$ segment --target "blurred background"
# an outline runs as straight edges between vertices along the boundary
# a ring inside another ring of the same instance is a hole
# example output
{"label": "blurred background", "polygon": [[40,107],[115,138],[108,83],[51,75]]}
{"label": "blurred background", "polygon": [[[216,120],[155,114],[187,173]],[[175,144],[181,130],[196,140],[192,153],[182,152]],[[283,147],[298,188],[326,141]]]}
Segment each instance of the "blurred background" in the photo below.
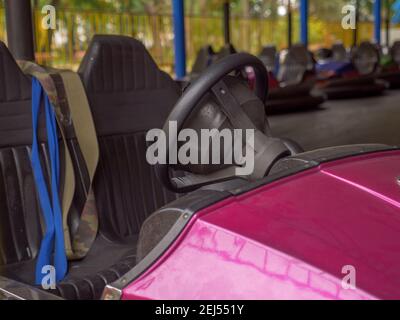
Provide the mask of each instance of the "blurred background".
{"label": "blurred background", "polygon": [[[160,67],[166,71],[172,73],[174,60],[173,43],[173,26],[171,0],[165,0],[33,0],[35,30],[36,57],[38,62],[47,65],[76,69],[80,62],[91,38],[95,33],[129,35],[141,40],[149,50]],[[265,44],[274,44],[281,49],[287,46],[287,5],[289,0],[231,0],[231,18],[232,42],[237,49],[257,54]],[[212,44],[217,51],[224,43],[222,0],[185,0],[185,8],[186,40],[189,69],[198,50],[206,44]],[[352,30],[344,30],[341,25],[343,5],[353,3],[348,0],[309,0],[310,15],[309,30],[310,49],[315,50],[321,47],[329,47],[336,41],[340,40],[349,48],[352,44]],[[373,38],[373,0],[360,0],[360,21],[357,41],[369,40]],[[55,6],[57,10],[57,31],[45,30],[39,27],[42,18],[41,7],[47,4]],[[299,1],[291,0],[293,13],[293,43],[299,42]],[[4,9],[4,0],[0,0],[0,40],[6,41]],[[391,39],[400,39],[400,25],[391,25]]]}

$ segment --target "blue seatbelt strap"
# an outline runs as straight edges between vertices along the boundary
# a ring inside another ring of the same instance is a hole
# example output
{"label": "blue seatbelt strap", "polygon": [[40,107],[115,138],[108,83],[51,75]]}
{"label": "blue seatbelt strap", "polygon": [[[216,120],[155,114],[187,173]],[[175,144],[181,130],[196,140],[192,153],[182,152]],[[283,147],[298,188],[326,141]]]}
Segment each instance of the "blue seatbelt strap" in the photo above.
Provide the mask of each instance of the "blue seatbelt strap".
{"label": "blue seatbelt strap", "polygon": [[[48,274],[42,274],[43,266],[54,266],[56,273],[56,281],[58,282],[64,279],[67,272],[67,262],[63,235],[62,216],[59,197],[59,181],[60,167],[57,128],[55,113],[51,105],[48,97],[44,92],[42,86],[36,78],[32,78],[32,115],[33,125],[31,162],[40,203],[46,226],[46,230],[41,243],[36,265],[36,284],[41,286],[43,278]],[[41,102],[43,97],[45,102],[45,112],[47,135],[51,172],[51,200],[50,198],[40,159],[40,153],[37,133]],[[52,257],[54,262],[52,264]]]}
{"label": "blue seatbelt strap", "polygon": [[54,258],[54,265],[56,272],[56,280],[59,281],[63,280],[67,272],[67,261],[64,240],[62,213],[59,195],[60,164],[59,153],[59,149],[56,118],[54,110],[46,93],[43,91],[45,100],[46,122],[48,141],[51,166],[51,179],[52,199],[52,203],[54,222],[55,237]]}

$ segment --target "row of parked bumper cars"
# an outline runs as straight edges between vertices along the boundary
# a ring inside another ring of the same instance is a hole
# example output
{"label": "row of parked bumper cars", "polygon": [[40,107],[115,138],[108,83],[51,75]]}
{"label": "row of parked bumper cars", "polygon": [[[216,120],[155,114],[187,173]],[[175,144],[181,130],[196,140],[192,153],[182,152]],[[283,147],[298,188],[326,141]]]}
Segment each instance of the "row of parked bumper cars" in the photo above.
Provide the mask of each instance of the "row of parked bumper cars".
{"label": "row of parked bumper cars", "polygon": [[346,99],[373,96],[382,94],[387,87],[386,83],[378,79],[375,75],[379,64],[379,55],[374,45],[364,42],[359,47],[353,48],[349,53],[342,44],[337,44],[331,49],[330,59],[320,60],[316,64],[318,79],[316,89],[323,93],[329,99]]}
{"label": "row of parked bumper cars", "polygon": [[[275,46],[271,45],[265,46],[259,55],[260,60],[264,63],[269,73],[269,95],[265,105],[269,114],[317,108],[326,100],[347,99],[380,95],[388,88],[400,88],[400,41],[395,43],[385,54],[377,45],[366,42],[347,50],[342,43],[335,43],[330,49],[326,48],[321,49],[313,54],[302,44],[297,44],[288,49],[279,52]],[[203,47],[198,54],[189,79],[193,80],[197,77],[212,64],[222,58],[237,52],[232,44],[228,44],[216,53],[210,45]],[[252,85],[253,77],[252,70],[246,70],[249,83]]]}
{"label": "row of parked bumper cars", "polygon": [[[325,101],[324,96],[318,93],[313,93],[313,88],[315,83],[313,75],[314,71],[313,63],[310,60],[309,52],[301,45],[296,45],[287,50],[283,50],[280,54],[277,54],[277,50],[270,47],[268,50],[263,50],[260,56],[265,61],[270,61],[269,67],[267,66],[270,76],[270,85],[269,96],[266,102],[266,106],[268,114],[293,111],[316,108]],[[272,61],[276,61],[273,65]]]}

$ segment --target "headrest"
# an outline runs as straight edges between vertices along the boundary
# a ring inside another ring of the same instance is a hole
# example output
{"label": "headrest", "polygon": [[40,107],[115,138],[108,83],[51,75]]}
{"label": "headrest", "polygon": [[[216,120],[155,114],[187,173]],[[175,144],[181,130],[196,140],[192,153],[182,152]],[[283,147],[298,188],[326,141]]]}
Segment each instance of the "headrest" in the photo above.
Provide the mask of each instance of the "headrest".
{"label": "headrest", "polygon": [[264,64],[268,70],[268,71],[273,72],[275,68],[276,64],[276,62],[277,50],[275,46],[271,45],[263,47],[263,48],[259,56],[260,59]]}
{"label": "headrest", "polygon": [[296,85],[302,82],[307,71],[308,59],[308,52],[299,46],[297,47],[294,46],[289,49],[283,50],[280,54],[280,65],[279,72],[277,77],[279,82],[284,86],[292,85]]}
{"label": "headrest", "polygon": [[141,42],[133,38],[125,36],[107,35],[95,35],[85,55],[78,72],[80,73],[84,83],[88,92],[103,93],[127,92],[144,89],[154,89],[162,87],[165,83],[165,73],[161,72],[152,58],[144,46]]}
{"label": "headrest", "polygon": [[178,99],[181,91],[175,82],[164,72],[160,70],[142,43],[130,37],[110,35],[95,35],[93,39],[79,69],[90,103],[98,135],[110,135],[143,131],[154,128],[160,128]]}
{"label": "headrest", "polygon": [[217,55],[216,59],[219,60],[227,56],[237,53],[237,51],[233,45],[231,44],[225,44],[221,49],[217,54]]}
{"label": "headrest", "polygon": [[[31,87],[31,78],[24,75],[4,43],[0,41],[0,147],[7,147],[31,144],[32,140]],[[43,115],[41,113],[39,125],[39,139],[45,141],[45,128],[43,120]]]}
{"label": "headrest", "polygon": [[374,44],[367,42],[362,42],[358,48],[354,49],[352,57],[352,61],[355,66],[357,70],[360,74],[365,75],[371,74],[376,71],[380,60],[379,52],[377,48]]}
{"label": "headrest", "polygon": [[197,54],[196,60],[193,66],[191,74],[199,74],[209,67],[212,63],[213,61],[213,57],[215,54],[214,50],[213,50],[212,46],[208,45],[202,48],[201,48]]}
{"label": "headrest", "polygon": [[24,100],[29,99],[31,95],[31,83],[29,78],[24,75],[4,43],[0,41],[0,102]]}
{"label": "headrest", "polygon": [[314,60],[312,55],[308,49],[302,44],[295,44],[285,52],[284,53],[281,57],[281,64],[287,64],[294,65],[292,64],[300,65],[304,67],[308,70],[313,70],[314,68]]}
{"label": "headrest", "polygon": [[399,66],[400,64],[400,41],[396,41],[393,45],[390,51],[393,61],[395,61]]}
{"label": "headrest", "polygon": [[337,43],[332,46],[333,57],[334,61],[343,62],[349,61],[348,60],[348,58],[347,51],[343,44],[341,43]]}

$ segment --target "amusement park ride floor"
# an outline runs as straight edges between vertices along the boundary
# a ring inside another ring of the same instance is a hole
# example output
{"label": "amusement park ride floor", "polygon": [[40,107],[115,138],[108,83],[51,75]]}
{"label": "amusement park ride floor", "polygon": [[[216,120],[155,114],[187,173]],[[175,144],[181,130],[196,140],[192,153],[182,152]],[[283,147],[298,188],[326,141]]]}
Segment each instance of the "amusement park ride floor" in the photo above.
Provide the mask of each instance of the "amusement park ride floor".
{"label": "amusement park ride floor", "polygon": [[290,138],[301,144],[305,150],[341,145],[365,143],[381,143],[391,145],[400,146],[400,90],[397,91],[389,91],[383,96],[370,98],[350,100],[332,101],[328,101],[316,110],[287,114],[277,115],[269,117],[272,130],[275,136]]}

